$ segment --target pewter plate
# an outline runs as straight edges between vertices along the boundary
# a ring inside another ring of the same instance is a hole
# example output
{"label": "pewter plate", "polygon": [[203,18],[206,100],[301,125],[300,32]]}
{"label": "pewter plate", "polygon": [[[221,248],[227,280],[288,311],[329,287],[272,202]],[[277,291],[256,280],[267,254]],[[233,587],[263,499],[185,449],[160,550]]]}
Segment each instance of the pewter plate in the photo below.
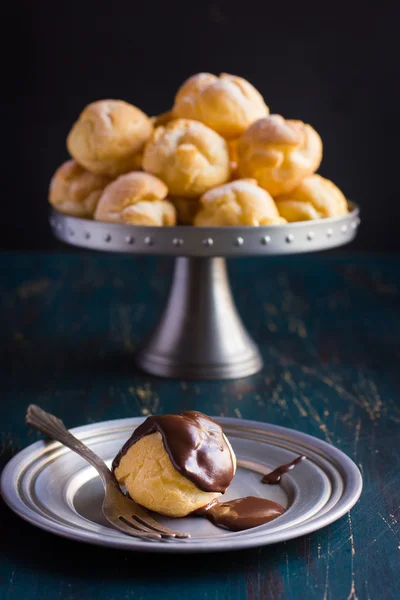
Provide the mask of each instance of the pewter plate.
{"label": "pewter plate", "polygon": [[[287,509],[284,514],[268,524],[242,532],[230,532],[214,526],[203,518],[195,517],[174,520],[155,515],[168,526],[191,534],[191,539],[175,541],[142,540],[127,536],[109,527],[101,512],[103,488],[96,471],[77,455],[57,442],[39,441],[18,453],[6,466],[2,474],[0,489],[5,502],[20,516],[36,526],[61,536],[98,545],[148,552],[210,552],[240,549],[271,544],[294,538],[317,530],[340,518],[357,502],[362,489],[362,478],[357,466],[343,453],[325,442],[297,431],[261,422],[214,417],[222,426],[234,449],[238,460],[237,472],[224,497],[230,499],[251,495],[268,498],[280,503]],[[70,430],[109,464],[132,431],[145,419],[141,417],[109,421],[78,427]],[[300,454],[305,454],[308,459],[283,476],[281,484],[273,486],[261,484],[261,475],[293,459]]]}
{"label": "pewter plate", "polygon": [[301,253],[325,250],[343,245],[353,240],[360,222],[359,210],[356,204],[349,201],[349,213],[342,216],[272,226],[250,227],[203,227],[183,226],[161,227],[140,226],[96,221],[68,216],[51,209],[50,222],[54,235],[62,241],[71,245],[96,250],[140,254],[165,255],[195,257],[207,257],[220,256],[227,257],[262,256]]}

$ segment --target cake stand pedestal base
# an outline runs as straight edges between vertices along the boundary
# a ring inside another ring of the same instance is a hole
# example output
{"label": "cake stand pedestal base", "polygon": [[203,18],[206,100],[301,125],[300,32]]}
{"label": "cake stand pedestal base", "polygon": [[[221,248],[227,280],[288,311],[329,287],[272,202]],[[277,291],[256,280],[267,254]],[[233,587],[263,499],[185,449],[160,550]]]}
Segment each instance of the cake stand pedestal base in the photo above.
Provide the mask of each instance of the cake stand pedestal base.
{"label": "cake stand pedestal base", "polygon": [[175,261],[174,274],[167,304],[158,326],[139,351],[136,358],[136,362],[139,368],[154,375],[173,378],[210,379],[227,379],[244,377],[258,372],[262,367],[262,360],[257,347],[247,332],[237,311],[230,288],[225,259],[219,257],[205,258],[177,257]]}

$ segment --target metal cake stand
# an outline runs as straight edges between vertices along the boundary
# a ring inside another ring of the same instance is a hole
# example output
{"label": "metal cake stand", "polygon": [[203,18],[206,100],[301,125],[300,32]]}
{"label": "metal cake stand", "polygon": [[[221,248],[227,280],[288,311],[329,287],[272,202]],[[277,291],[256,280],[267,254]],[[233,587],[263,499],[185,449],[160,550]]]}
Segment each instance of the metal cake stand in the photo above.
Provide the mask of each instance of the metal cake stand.
{"label": "metal cake stand", "polygon": [[227,274],[225,257],[282,255],[326,250],[346,244],[355,237],[360,220],[358,207],[350,202],[350,211],[346,216],[276,226],[256,227],[194,227],[190,226],[152,227],[112,224],[70,217],[51,210],[50,223],[56,238],[71,245],[96,250],[151,255],[176,256],[172,284],[164,311],[158,325],[136,355],[136,364],[143,370],[157,376],[200,379],[228,379],[248,376],[262,369],[262,358],[256,345],[247,332],[236,309]]}

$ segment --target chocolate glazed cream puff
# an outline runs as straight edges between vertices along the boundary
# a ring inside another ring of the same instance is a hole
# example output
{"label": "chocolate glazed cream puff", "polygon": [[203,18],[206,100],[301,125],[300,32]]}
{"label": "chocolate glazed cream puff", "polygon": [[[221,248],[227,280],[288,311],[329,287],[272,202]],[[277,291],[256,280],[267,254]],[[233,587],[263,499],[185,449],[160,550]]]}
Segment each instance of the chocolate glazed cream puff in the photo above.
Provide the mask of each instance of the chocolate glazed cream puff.
{"label": "chocolate glazed cream puff", "polygon": [[322,142],[320,136],[311,126],[300,121],[286,120],[281,115],[271,115],[253,123],[240,138],[237,146],[238,158],[238,172],[241,177],[251,177],[256,179],[261,187],[270,193],[274,197],[289,192],[299,185],[304,178],[310,175],[318,169],[322,158]]}
{"label": "chocolate glazed cream puff", "polygon": [[121,176],[105,188],[97,207],[95,214],[95,220],[109,222],[151,226],[165,226],[176,225],[176,214],[174,206],[166,199],[168,189],[162,181],[148,173],[138,172],[133,172]]}
{"label": "chocolate glazed cream puff", "polygon": [[113,462],[112,468],[119,484],[124,485],[133,500],[150,510],[173,517],[183,517],[213,502],[224,493],[232,480],[236,469],[236,458],[231,446],[219,425],[212,419],[201,413],[193,411],[187,411],[182,413],[148,417],[133,433],[117,455]]}
{"label": "chocolate glazed cream puff", "polygon": [[91,172],[114,177],[141,167],[142,154],[144,145],[149,138],[153,129],[151,121],[139,108],[120,100],[102,100],[90,104],[85,108],[72,128],[67,139],[67,147],[70,154],[77,162]]}
{"label": "chocolate glazed cream puff", "polygon": [[204,123],[225,138],[235,138],[242,134],[253,122],[269,114],[269,110],[260,93],[247,81],[243,78],[223,73],[218,77],[209,73],[198,73],[187,80],[177,92],[173,109],[173,114],[178,118],[194,119]]}

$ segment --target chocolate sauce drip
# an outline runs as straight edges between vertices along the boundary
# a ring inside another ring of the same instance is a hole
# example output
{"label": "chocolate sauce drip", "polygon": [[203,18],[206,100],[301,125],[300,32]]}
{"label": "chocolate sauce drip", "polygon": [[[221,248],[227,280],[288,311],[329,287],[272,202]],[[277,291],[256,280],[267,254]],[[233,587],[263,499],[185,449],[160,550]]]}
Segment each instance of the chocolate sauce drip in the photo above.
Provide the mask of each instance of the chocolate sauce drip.
{"label": "chocolate sauce drip", "polygon": [[266,474],[262,479],[262,483],[267,484],[278,484],[281,480],[282,475],[292,470],[295,466],[307,458],[303,455],[298,457],[290,463],[280,466],[270,473]]}
{"label": "chocolate sauce drip", "polygon": [[[233,531],[239,531],[255,527],[266,523],[273,520],[283,514],[286,510],[279,504],[271,500],[250,496],[226,502],[221,502],[215,501],[207,506],[194,512],[193,514],[205,517],[213,523],[214,525],[224,527]],[[281,466],[263,477],[262,483],[271,484],[278,484],[281,480],[282,475],[290,471],[298,464],[307,458],[303,455],[298,457],[291,462]]]}
{"label": "chocolate sauce drip", "polygon": [[283,514],[286,510],[279,504],[267,499],[251,496],[241,498],[226,502],[215,502],[194,512],[193,514],[205,517],[215,525],[234,531],[239,531],[249,529],[266,523],[273,520]]}
{"label": "chocolate sauce drip", "polygon": [[225,492],[234,475],[234,463],[231,451],[224,437],[222,429],[219,424],[209,417],[199,412],[193,411],[186,411],[179,414],[172,414],[148,417],[133,433],[114,459],[112,466],[113,471],[117,468],[123,455],[128,451],[130,447],[144,437],[157,431],[161,433],[165,449],[169,456],[176,470],[193,482],[199,489],[208,492]]}

